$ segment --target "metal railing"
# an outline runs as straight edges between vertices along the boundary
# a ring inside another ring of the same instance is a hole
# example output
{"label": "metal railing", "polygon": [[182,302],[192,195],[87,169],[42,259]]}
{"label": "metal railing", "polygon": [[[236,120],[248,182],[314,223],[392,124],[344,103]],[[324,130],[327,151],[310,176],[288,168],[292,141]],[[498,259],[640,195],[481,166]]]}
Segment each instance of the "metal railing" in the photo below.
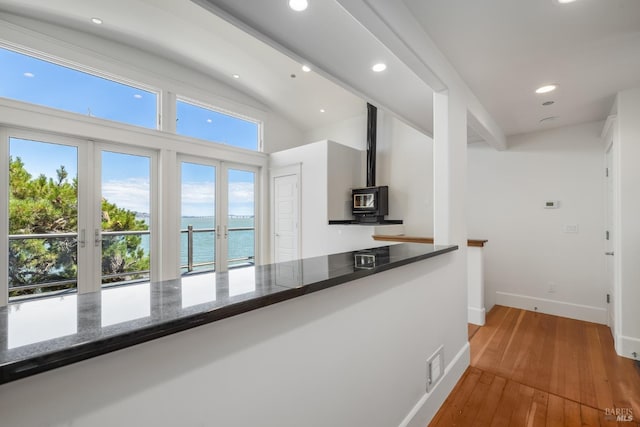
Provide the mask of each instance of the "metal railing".
{"label": "metal railing", "polygon": [[[187,233],[187,264],[179,266],[182,269],[187,269],[187,273],[193,272],[197,267],[214,266],[211,270],[215,269],[216,263],[215,258],[211,261],[207,261],[196,263],[194,261],[194,244],[193,242],[194,234],[199,233],[206,233],[204,232],[214,233],[214,241],[216,237],[216,228],[205,228],[195,229],[190,225],[185,229],[181,229],[180,233]],[[245,261],[251,265],[255,265],[255,257],[251,254],[250,256],[233,258],[227,260],[228,263]],[[254,231],[256,227],[240,227],[226,228],[225,226],[225,237],[227,237],[227,233],[242,231]]]}
{"label": "metal railing", "polygon": [[[71,239],[78,244],[79,236],[78,232],[67,232],[65,233],[51,233],[17,234],[9,235],[9,241],[38,240],[65,239]],[[74,288],[77,286],[77,279],[64,279],[62,280],[57,280],[25,285],[16,285],[8,287],[10,292],[23,291],[37,289],[59,287],[69,285],[76,285],[69,288]],[[150,235],[150,230],[127,230],[125,231],[101,231],[94,241],[96,246],[100,244],[105,237],[114,236]],[[143,275],[147,275],[151,272],[148,270],[129,271],[125,272],[101,275],[101,283],[105,280],[120,277]],[[137,281],[141,279],[134,279],[130,281]],[[80,241],[82,246],[85,242]]]}
{"label": "metal railing", "polygon": [[[216,228],[209,228],[195,229],[190,225],[185,229],[181,229],[180,233],[187,233],[187,265],[180,265],[181,269],[187,268],[187,272],[193,272],[198,267],[213,266],[212,271],[216,266],[215,256],[212,261],[194,262],[194,247],[193,240],[194,234],[210,232],[214,233],[214,240],[215,238]],[[40,239],[46,240],[57,239],[71,239],[78,244],[79,234],[75,232],[67,232],[65,233],[16,234],[8,235],[9,241],[18,241]],[[77,285],[77,279],[65,279],[47,282],[43,282],[34,284],[10,286],[9,291],[14,291],[29,290],[41,288],[49,288],[70,285]],[[106,237],[115,236],[135,236],[150,235],[150,230],[128,230],[124,231],[101,231],[95,241],[96,246]],[[118,277],[132,276],[149,274],[150,270],[142,270],[101,275],[101,281]],[[255,258],[252,254],[247,256],[228,259],[228,263],[246,262],[250,265],[255,265]],[[226,233],[242,231],[255,231],[255,227],[235,227],[226,229]]]}

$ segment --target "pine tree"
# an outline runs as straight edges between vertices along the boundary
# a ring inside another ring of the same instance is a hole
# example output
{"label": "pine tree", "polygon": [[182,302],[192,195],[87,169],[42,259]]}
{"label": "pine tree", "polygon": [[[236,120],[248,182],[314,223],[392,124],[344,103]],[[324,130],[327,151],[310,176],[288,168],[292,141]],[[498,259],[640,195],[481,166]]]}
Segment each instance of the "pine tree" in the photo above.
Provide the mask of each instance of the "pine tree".
{"label": "pine tree", "polygon": [[[70,180],[66,168],[62,165],[56,172],[56,179],[48,178],[44,175],[33,177],[26,169],[24,164],[20,158],[10,159],[9,179],[10,189],[9,212],[9,235],[67,233],[73,233],[75,236],[63,237],[16,239],[10,239],[9,249],[9,278],[10,296],[15,296],[74,287],[74,283],[44,288],[35,286],[42,283],[66,280],[75,280],[77,276],[78,186],[77,177]],[[145,270],[149,269],[149,256],[144,253],[141,237],[136,235],[108,236],[102,241],[102,274],[106,275]],[[112,231],[144,230],[149,229],[144,221],[136,219],[135,212],[121,208],[103,198],[102,203],[103,216],[102,229]],[[111,282],[139,278],[139,275],[124,275],[105,280]],[[28,289],[10,290],[15,286],[34,286]]]}

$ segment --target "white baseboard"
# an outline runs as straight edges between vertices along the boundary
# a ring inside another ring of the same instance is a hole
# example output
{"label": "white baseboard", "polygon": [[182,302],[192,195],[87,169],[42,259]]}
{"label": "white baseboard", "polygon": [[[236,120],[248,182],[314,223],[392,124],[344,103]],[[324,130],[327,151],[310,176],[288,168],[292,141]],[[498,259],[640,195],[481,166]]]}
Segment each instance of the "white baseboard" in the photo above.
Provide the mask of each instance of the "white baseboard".
{"label": "white baseboard", "polygon": [[485,309],[483,308],[468,307],[468,323],[470,323],[481,326],[485,324]]}
{"label": "white baseboard", "polygon": [[607,310],[603,308],[559,301],[529,296],[496,291],[496,304],[554,315],[601,324],[607,324]]}
{"label": "white baseboard", "polygon": [[[617,346],[618,354],[621,356],[637,360],[640,360],[640,339],[632,337],[624,336],[619,336],[617,341],[618,345]],[[633,354],[635,351],[636,357],[634,358]]]}
{"label": "white baseboard", "polygon": [[425,393],[399,425],[399,427],[423,427],[428,425],[465,371],[470,363],[470,347],[468,341],[456,355],[452,361],[446,367],[443,377],[429,393]]}

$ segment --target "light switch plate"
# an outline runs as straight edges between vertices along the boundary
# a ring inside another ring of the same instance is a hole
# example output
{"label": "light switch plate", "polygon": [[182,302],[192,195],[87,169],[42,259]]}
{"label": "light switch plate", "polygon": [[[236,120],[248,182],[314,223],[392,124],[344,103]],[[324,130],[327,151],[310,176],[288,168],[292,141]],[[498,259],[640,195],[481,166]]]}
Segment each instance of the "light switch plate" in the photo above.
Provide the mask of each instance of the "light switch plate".
{"label": "light switch plate", "polygon": [[563,232],[566,233],[578,233],[579,231],[579,226],[576,224],[568,224],[563,226]]}

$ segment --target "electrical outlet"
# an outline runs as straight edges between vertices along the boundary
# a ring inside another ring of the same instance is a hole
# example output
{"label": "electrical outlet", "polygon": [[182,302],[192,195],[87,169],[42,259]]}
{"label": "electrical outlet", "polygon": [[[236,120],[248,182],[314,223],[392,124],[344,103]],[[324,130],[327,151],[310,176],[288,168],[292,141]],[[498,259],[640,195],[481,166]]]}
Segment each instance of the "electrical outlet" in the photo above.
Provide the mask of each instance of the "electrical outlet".
{"label": "electrical outlet", "polygon": [[442,377],[444,373],[444,346],[440,346],[433,355],[428,358],[427,363],[427,373],[426,390],[428,394]]}
{"label": "electrical outlet", "polygon": [[556,291],[556,286],[555,282],[548,282],[548,293],[555,293]]}

